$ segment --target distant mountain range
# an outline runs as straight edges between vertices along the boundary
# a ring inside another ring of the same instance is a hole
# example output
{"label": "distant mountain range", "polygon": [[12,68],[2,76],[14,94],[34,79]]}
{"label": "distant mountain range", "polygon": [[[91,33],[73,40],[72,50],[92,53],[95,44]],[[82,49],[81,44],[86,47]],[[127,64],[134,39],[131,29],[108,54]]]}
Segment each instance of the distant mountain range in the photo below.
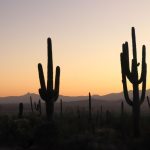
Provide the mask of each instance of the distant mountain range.
{"label": "distant mountain range", "polygon": [[[12,96],[4,97],[0,97],[0,104],[3,103],[10,103],[8,104],[13,103],[20,103],[18,102],[29,103],[30,101],[30,96],[32,96],[33,101],[37,101],[41,98],[40,97],[38,94],[32,93],[27,93],[27,94],[20,96]],[[123,100],[124,98],[123,93],[121,92],[119,93],[112,93],[105,95],[102,96],[98,95],[92,95],[92,99],[94,100],[109,101],[114,101]],[[60,94],[59,99],[61,99],[65,102],[79,101],[88,100],[88,95],[86,96],[65,96],[61,95]],[[131,98],[132,96],[132,91],[129,91],[129,94]],[[147,91],[147,95],[150,95],[150,89],[148,90]]]}
{"label": "distant mountain range", "polygon": [[[124,101],[124,105],[125,111],[127,111],[131,112],[131,107],[125,102],[124,97],[122,92],[118,93],[113,93],[102,96],[96,95],[92,95],[92,105],[93,111],[101,110],[100,109],[100,107],[103,106],[103,111],[109,110],[113,112],[120,112],[121,108],[121,101]],[[37,94],[31,93],[27,93],[27,94],[20,96],[14,96],[4,97],[0,97],[0,113],[9,113],[7,114],[17,113],[18,109],[18,104],[21,102],[25,103],[24,104],[25,112],[31,112],[30,103],[30,96],[32,96],[33,102],[37,102],[40,98],[41,97]],[[66,111],[72,111],[74,110],[76,112],[78,108],[79,108],[83,110],[87,110],[88,108],[88,95],[86,96],[64,96],[60,95],[57,102],[56,103],[55,107],[55,111],[58,112],[60,111],[60,107],[59,100],[62,99],[63,101],[63,110]],[[150,113],[150,110],[147,103],[147,100],[145,100],[143,105],[141,107],[141,112]],[[45,110],[45,105],[43,100],[42,103],[43,110]],[[146,96],[149,95],[150,95],[150,88],[147,92]],[[132,97],[132,91],[129,92],[130,97]]]}

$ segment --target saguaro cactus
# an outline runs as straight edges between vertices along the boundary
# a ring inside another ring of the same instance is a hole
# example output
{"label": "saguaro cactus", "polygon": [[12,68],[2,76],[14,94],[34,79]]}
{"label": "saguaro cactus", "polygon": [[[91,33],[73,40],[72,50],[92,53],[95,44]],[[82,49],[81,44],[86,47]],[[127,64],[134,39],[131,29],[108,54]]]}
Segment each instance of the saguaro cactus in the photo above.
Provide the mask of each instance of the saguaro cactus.
{"label": "saguaro cactus", "polygon": [[45,102],[46,104],[46,111],[48,120],[52,120],[54,109],[54,103],[58,98],[59,94],[59,90],[60,74],[60,68],[58,65],[56,68],[55,84],[55,88],[53,88],[53,65],[52,52],[52,48],[51,39],[49,38],[47,39],[48,49],[47,47],[48,51],[48,58],[47,71],[48,69],[47,74],[47,86],[46,88],[45,82],[43,70],[42,65],[39,63],[38,65],[39,77],[41,88],[39,89],[39,93],[41,97]]}
{"label": "saguaro cactus", "polygon": [[[142,63],[141,76],[142,77],[138,78],[138,67],[140,63],[137,62],[136,42],[135,30],[133,26],[132,29],[132,38],[133,56],[131,68],[131,72],[130,70],[128,46],[128,42],[125,42],[122,46],[122,53],[120,54],[121,64],[122,76],[122,80],[124,95],[126,101],[131,107],[132,105],[133,121],[133,128],[134,136],[137,137],[140,135],[139,121],[140,115],[140,105],[144,102],[146,89],[146,76],[147,72],[146,55],[146,48],[144,44],[142,47]],[[128,91],[126,77],[130,81],[133,87],[133,99],[132,101],[129,97]],[[139,88],[139,84],[142,84],[142,88],[141,95],[140,97]]]}
{"label": "saguaro cactus", "polygon": [[89,120],[90,122],[92,118],[92,114],[91,103],[91,95],[89,91]]}
{"label": "saguaro cactus", "polygon": [[34,102],[34,107],[37,112],[39,112],[39,116],[40,115],[42,114],[41,105],[41,100],[39,99],[38,103]]}

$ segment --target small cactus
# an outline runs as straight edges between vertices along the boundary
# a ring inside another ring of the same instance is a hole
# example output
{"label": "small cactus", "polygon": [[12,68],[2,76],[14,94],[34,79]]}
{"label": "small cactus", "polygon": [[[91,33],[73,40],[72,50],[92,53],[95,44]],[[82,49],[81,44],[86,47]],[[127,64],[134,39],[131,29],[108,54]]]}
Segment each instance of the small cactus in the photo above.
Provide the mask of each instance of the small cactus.
{"label": "small cactus", "polygon": [[30,103],[32,114],[34,112],[33,107],[32,96],[30,96]]}
{"label": "small cactus", "polygon": [[23,116],[23,103],[19,103],[19,109],[18,118],[22,118]]}
{"label": "small cactus", "polygon": [[42,114],[41,105],[41,101],[40,98],[37,105],[35,101],[34,103],[34,107],[37,112],[39,112],[39,116],[40,115]]}
{"label": "small cactus", "polygon": [[122,100],[121,105],[121,115],[123,118],[124,114],[124,104]]}
{"label": "small cactus", "polygon": [[89,91],[89,121],[93,120],[92,119],[92,114],[91,101],[91,95]]}

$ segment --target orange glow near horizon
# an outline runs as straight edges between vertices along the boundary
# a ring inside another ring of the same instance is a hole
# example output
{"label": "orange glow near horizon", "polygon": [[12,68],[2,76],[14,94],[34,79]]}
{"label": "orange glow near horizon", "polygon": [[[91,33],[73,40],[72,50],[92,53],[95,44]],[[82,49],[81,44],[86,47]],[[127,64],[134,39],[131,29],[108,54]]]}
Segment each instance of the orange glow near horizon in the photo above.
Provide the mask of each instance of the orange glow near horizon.
{"label": "orange glow near horizon", "polygon": [[[54,74],[55,78],[55,68],[58,64],[61,68],[60,85],[60,95],[73,96],[86,95],[90,92],[95,95],[104,95],[110,93],[122,92],[120,57],[120,53],[122,49],[122,42],[129,41],[130,59],[130,63],[132,58],[131,31],[131,27],[135,26],[137,38],[137,47],[138,61],[141,62],[142,48],[142,44],[145,44],[147,49],[146,53],[147,69],[147,89],[150,88],[149,72],[150,60],[149,58],[150,54],[149,46],[150,42],[150,22],[148,19],[150,12],[150,2],[141,2],[126,0],[126,2],[122,0],[115,0],[111,2],[107,0],[82,0],[70,1],[64,0],[60,2],[56,1],[47,1],[45,2],[36,0],[30,1],[20,1],[14,0],[8,3],[7,1],[0,1],[0,16],[1,20],[0,37],[1,42],[0,47],[0,96],[17,96],[29,93],[37,93],[40,86],[38,76],[37,63],[42,63],[44,69],[45,79],[47,76],[47,37],[51,37],[53,50]],[[140,65],[139,70],[139,76],[141,71]],[[130,84],[129,89],[132,89]]]}

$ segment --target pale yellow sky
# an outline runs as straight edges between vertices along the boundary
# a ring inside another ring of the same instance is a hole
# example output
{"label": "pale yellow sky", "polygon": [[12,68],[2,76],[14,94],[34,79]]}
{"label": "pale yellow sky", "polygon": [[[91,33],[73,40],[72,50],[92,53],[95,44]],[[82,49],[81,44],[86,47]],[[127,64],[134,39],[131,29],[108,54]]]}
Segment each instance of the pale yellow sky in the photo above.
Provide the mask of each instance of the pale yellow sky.
{"label": "pale yellow sky", "polygon": [[47,62],[47,45],[46,41],[49,36],[52,38],[53,49],[54,69],[57,64],[61,67],[61,71],[60,94],[65,95],[87,95],[89,91],[93,94],[103,95],[109,93],[122,91],[120,60],[120,55],[122,44],[123,42],[128,41],[130,45],[130,58],[132,58],[131,47],[131,27],[135,26],[136,30],[139,61],[141,62],[141,50],[142,44],[145,44],[147,48],[147,59],[148,69],[147,88],[150,87],[149,75],[150,57],[150,22],[149,18],[150,14],[150,1],[146,0],[97,0],[54,0],[50,1],[32,0],[21,1],[13,0],[2,0],[0,3],[0,66],[0,96],[21,95],[30,92],[38,93],[39,83],[37,65],[39,62],[43,63],[45,76],[47,72],[46,64]]}

